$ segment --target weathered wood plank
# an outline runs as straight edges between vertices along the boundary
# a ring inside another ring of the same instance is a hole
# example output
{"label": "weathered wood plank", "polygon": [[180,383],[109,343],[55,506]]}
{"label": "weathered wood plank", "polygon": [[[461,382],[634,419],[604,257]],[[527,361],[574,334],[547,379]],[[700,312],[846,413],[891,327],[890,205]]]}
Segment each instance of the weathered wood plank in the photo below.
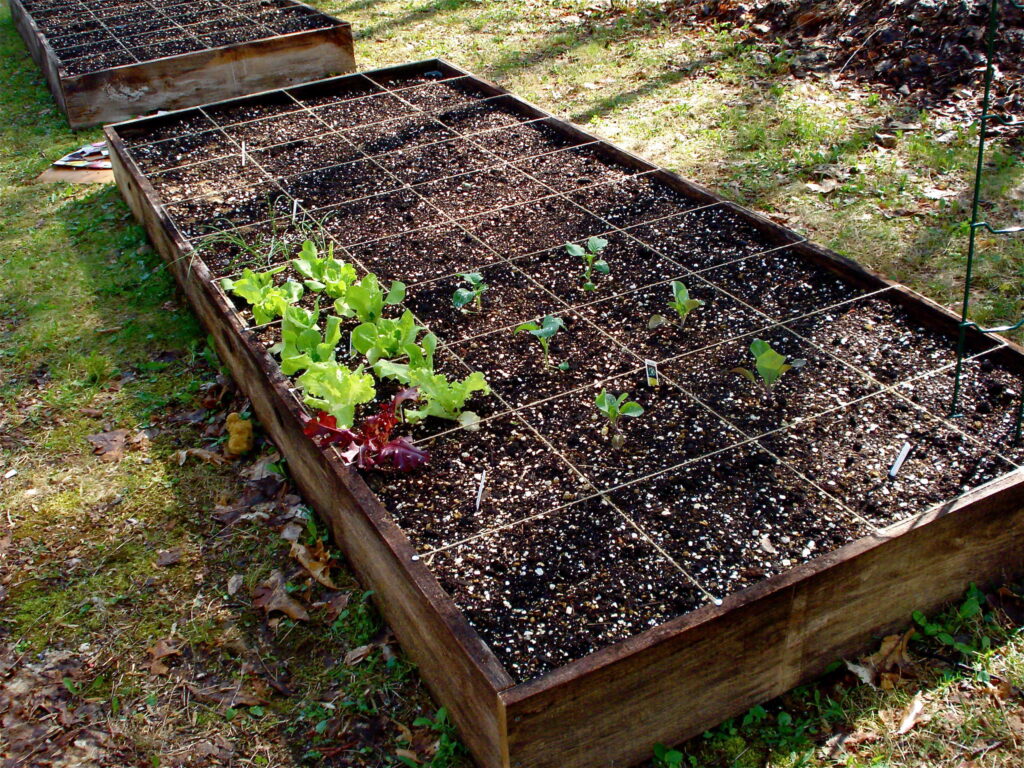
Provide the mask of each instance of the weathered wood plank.
{"label": "weathered wood plank", "polygon": [[242,42],[73,76],[64,71],[56,54],[19,0],[8,0],[16,27],[27,45],[33,58],[44,71],[50,89],[73,129],[128,119],[157,110],[173,110],[226,99],[354,71],[355,65],[351,25],[340,20],[333,26],[285,34],[259,40]]}

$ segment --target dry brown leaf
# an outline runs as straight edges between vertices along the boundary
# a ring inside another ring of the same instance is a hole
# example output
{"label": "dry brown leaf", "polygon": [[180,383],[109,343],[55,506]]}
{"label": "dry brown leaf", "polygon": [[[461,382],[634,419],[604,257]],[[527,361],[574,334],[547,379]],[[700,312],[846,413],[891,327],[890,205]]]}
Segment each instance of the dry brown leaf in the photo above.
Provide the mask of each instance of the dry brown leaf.
{"label": "dry brown leaf", "polygon": [[402,748],[396,750],[396,756],[401,758],[405,758],[419,764],[420,761],[416,752],[406,749],[400,749]]}
{"label": "dry brown leaf", "polygon": [[826,178],[818,182],[808,182],[804,185],[810,190],[822,194],[828,194],[834,191],[839,186],[839,182],[835,179],[830,178]]}
{"label": "dry brown leaf", "polygon": [[313,547],[309,548],[295,541],[291,542],[290,555],[298,561],[310,574],[317,582],[331,589],[337,589],[329,576],[329,564],[330,556],[323,547],[322,541],[318,540]]}
{"label": "dry brown leaf", "polygon": [[165,550],[158,553],[158,557],[155,564],[159,567],[168,567],[176,564],[182,560],[182,552],[178,549],[174,549],[172,550]]}
{"label": "dry brown leaf", "polygon": [[85,437],[94,447],[94,454],[98,456],[101,461],[110,462],[119,461],[123,456],[125,445],[129,432],[124,428],[91,435]]}
{"label": "dry brown leaf", "polygon": [[253,427],[253,421],[242,418],[238,412],[232,412],[227,415],[225,425],[229,436],[224,453],[234,456],[240,456],[252,450],[254,442]]}
{"label": "dry brown leaf", "polygon": [[899,735],[906,734],[924,719],[924,702],[923,693],[919,691],[913,698],[904,715],[896,732]]}
{"label": "dry brown leaf", "polygon": [[267,580],[257,587],[254,592],[254,605],[264,610],[268,615],[274,611],[280,611],[293,620],[308,621],[310,617],[305,608],[297,601],[287,594],[283,577],[280,571],[274,571]]}
{"label": "dry brown leaf", "polygon": [[233,688],[229,687],[201,689],[187,682],[186,686],[199,700],[220,704],[227,707],[248,706],[255,706],[265,703],[264,699],[241,690],[241,686]]}
{"label": "dry brown leaf", "polygon": [[167,639],[161,639],[155,645],[148,649],[148,653],[153,657],[150,664],[150,672],[157,675],[165,675],[169,672],[169,668],[162,660],[171,656],[180,655],[180,650],[174,646]]}
{"label": "dry brown leaf", "polygon": [[235,595],[243,584],[243,576],[239,574],[234,574],[229,579],[226,586],[227,595],[231,596]]}
{"label": "dry brown leaf", "polygon": [[192,456],[201,460],[214,464],[221,465],[229,463],[229,460],[222,455],[202,448],[191,448],[178,451],[174,454],[174,458],[179,465],[184,465],[188,457]]}
{"label": "dry brown leaf", "polygon": [[330,598],[327,602],[326,620],[332,624],[347,606],[351,598],[351,592],[340,592]]}
{"label": "dry brown leaf", "polygon": [[345,665],[355,665],[366,659],[370,654],[375,646],[372,645],[366,645],[355,648],[348,652],[344,658]]}

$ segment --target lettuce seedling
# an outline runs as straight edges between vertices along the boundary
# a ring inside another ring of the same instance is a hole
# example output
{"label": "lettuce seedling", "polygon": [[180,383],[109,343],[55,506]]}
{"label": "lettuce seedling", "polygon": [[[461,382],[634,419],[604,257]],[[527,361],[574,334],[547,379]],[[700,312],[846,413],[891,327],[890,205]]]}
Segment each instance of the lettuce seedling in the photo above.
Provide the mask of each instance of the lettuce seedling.
{"label": "lettuce seedling", "polygon": [[[680,281],[672,281],[673,301],[669,302],[669,306],[675,311],[678,317],[678,326],[682,328],[690,312],[705,305],[704,301],[691,298],[687,286]],[[658,314],[652,316],[648,324],[649,329],[653,329],[670,322],[669,318]]]}
{"label": "lettuce seedling", "polygon": [[625,438],[618,426],[619,420],[623,417],[636,418],[644,413],[643,407],[637,402],[628,400],[630,394],[626,392],[616,396],[609,393],[603,388],[601,392],[595,399],[595,404],[598,409],[606,418],[608,423],[604,427],[602,434],[612,433],[612,447],[618,449],[625,444]]}
{"label": "lettuce seedling", "polygon": [[304,284],[307,289],[313,292],[323,292],[332,299],[340,299],[346,296],[348,288],[357,278],[355,268],[351,265],[334,258],[334,243],[329,244],[327,256],[321,257],[313,240],[306,240],[303,244],[300,256],[292,261],[294,268],[305,278]]}
{"label": "lettuce seedling", "polygon": [[376,323],[364,322],[352,330],[351,339],[352,348],[365,356],[369,365],[373,365],[380,360],[396,358],[406,353],[407,346],[414,346],[419,333],[425,329],[417,324],[411,311],[406,310],[399,319],[379,318]]}
{"label": "lettuce seedling", "polygon": [[334,418],[337,425],[343,428],[352,427],[356,406],[371,401],[376,396],[372,374],[365,373],[362,365],[353,370],[336,362],[327,363],[314,363],[297,379],[297,383],[304,393],[304,402],[310,407],[328,413]]}
{"label": "lettuce seedling", "polygon": [[225,291],[241,297],[252,307],[255,324],[262,325],[270,322],[283,315],[287,307],[298,302],[304,293],[302,285],[290,279],[280,286],[274,285],[273,276],[283,271],[287,267],[283,265],[264,272],[257,273],[248,268],[244,269],[241,277],[236,280],[223,277],[219,284]]}
{"label": "lettuce seedling", "polygon": [[473,411],[464,411],[466,403],[476,391],[487,396],[491,390],[482,373],[478,371],[459,381],[451,381],[443,374],[433,373],[424,368],[410,368],[409,375],[410,383],[418,389],[425,401],[424,408],[406,411],[406,418],[411,423],[416,423],[430,416],[455,421],[464,427],[471,428],[479,421],[479,417]]}
{"label": "lettuce seedling", "polygon": [[597,287],[593,281],[595,272],[602,275],[609,275],[610,269],[607,261],[598,258],[603,250],[607,247],[608,243],[606,239],[591,236],[587,241],[584,247],[570,242],[565,245],[566,250],[571,256],[581,258],[584,264],[583,291],[594,291]]}
{"label": "lettuce seedling", "polygon": [[[550,341],[560,329],[564,328],[564,322],[559,316],[546,315],[539,324],[532,321],[521,324],[515,328],[514,333],[527,332],[537,338],[542,349],[545,365],[551,365],[549,351]],[[561,370],[568,370],[569,364],[564,361],[556,366]]]}
{"label": "lettuce seedling", "polygon": [[361,469],[368,469],[389,467],[401,472],[411,471],[425,464],[429,459],[429,453],[413,444],[408,437],[391,438],[392,432],[401,419],[401,407],[404,402],[418,399],[418,392],[414,387],[400,391],[388,402],[381,405],[378,413],[366,419],[358,429],[339,428],[335,417],[322,411],[305,423],[304,432],[320,446],[337,445],[344,461],[349,464],[355,464]]}
{"label": "lettuce seedling", "polygon": [[750,345],[749,350],[755,361],[755,372],[745,367],[737,367],[729,371],[741,375],[757,385],[759,380],[769,394],[782,375],[791,369],[803,367],[807,361],[803,359],[797,359],[787,362],[787,357],[773,350],[769,343],[756,338]]}
{"label": "lettuce seedling", "polygon": [[405,345],[401,351],[407,357],[407,362],[401,363],[388,359],[382,359],[374,364],[374,371],[380,379],[393,379],[407,385],[412,382],[412,370],[423,370],[430,374],[434,373],[434,354],[437,344],[437,336],[429,332],[419,343],[410,343]]}
{"label": "lettuce seedling", "polygon": [[483,277],[478,273],[466,273],[459,276],[469,285],[468,289],[464,287],[457,288],[453,294],[452,301],[453,305],[456,309],[463,310],[468,306],[472,304],[476,311],[482,311],[482,294],[489,290],[489,286],[483,281]]}
{"label": "lettuce seedling", "polygon": [[376,275],[370,273],[361,280],[350,285],[347,290],[345,296],[336,300],[334,309],[344,317],[356,317],[363,323],[375,323],[383,316],[384,307],[398,304],[405,298],[406,287],[403,282],[393,281],[386,295],[380,286]]}
{"label": "lettuce seedling", "polygon": [[334,363],[336,349],[341,337],[341,319],[331,315],[326,320],[324,334],[320,333],[318,326],[320,309],[307,310],[297,306],[290,306],[285,311],[282,322],[282,342],[270,350],[281,355],[281,372],[289,376],[306,369],[317,363]]}

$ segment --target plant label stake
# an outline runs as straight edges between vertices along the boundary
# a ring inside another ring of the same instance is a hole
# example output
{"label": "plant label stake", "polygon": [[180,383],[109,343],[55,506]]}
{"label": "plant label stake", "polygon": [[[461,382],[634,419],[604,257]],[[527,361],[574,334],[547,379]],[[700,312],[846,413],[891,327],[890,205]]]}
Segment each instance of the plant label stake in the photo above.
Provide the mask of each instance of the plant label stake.
{"label": "plant label stake", "polygon": [[905,441],[895,461],[890,469],[888,474],[890,479],[894,479],[911,451],[911,444]]}
{"label": "plant label stake", "polygon": [[648,359],[644,361],[646,377],[648,386],[655,388],[660,387],[660,378],[657,361]]}
{"label": "plant label stake", "polygon": [[241,165],[242,167],[246,166],[247,162],[247,158],[246,145],[245,141],[241,141]]}
{"label": "plant label stake", "polygon": [[291,218],[293,225],[296,221],[300,200],[293,197],[293,202],[291,216]]}
{"label": "plant label stake", "polygon": [[485,468],[482,472],[479,486],[476,498],[476,505],[475,503],[476,513],[479,513],[484,492],[487,474],[487,470]]}

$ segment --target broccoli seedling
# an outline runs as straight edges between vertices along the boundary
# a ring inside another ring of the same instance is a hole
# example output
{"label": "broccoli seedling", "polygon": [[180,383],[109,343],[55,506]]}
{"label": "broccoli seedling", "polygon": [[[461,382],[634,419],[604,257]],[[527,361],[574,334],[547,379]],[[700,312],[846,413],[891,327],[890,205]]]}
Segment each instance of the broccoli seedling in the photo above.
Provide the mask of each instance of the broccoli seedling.
{"label": "broccoli seedling", "polygon": [[[680,281],[672,281],[673,300],[669,303],[669,307],[675,311],[678,317],[678,326],[682,328],[689,314],[695,309],[705,306],[705,301],[691,298],[687,286]],[[654,314],[648,324],[649,329],[653,329],[670,322],[669,318],[659,314]]]}
{"label": "broccoli seedling", "polygon": [[744,367],[733,368],[730,372],[740,374],[755,384],[761,383],[769,394],[783,374],[792,369],[803,367],[807,361],[803,359],[797,359],[787,362],[787,357],[773,350],[769,343],[756,338],[751,344],[749,348],[751,354],[754,358],[756,372]]}
{"label": "broccoli seedling", "polygon": [[[536,337],[542,349],[545,366],[551,366],[549,349],[550,341],[560,329],[564,328],[564,321],[559,317],[548,315],[542,319],[540,325],[532,321],[521,324],[515,328],[514,333],[527,332]],[[569,366],[568,362],[564,361],[556,366],[560,370],[568,370]]]}
{"label": "broccoli seedling", "polygon": [[462,311],[470,305],[477,311],[482,311],[482,294],[490,289],[479,273],[466,273],[459,276],[470,286],[457,288],[454,292],[452,298],[453,307]]}
{"label": "broccoli seedling", "polygon": [[625,417],[636,418],[644,413],[643,407],[637,402],[628,400],[630,393],[625,392],[617,396],[608,393],[606,389],[602,389],[601,393],[595,398],[595,404],[598,409],[606,418],[608,422],[602,430],[602,434],[612,433],[611,441],[613,448],[619,449],[624,446],[625,438],[618,426],[620,418]]}
{"label": "broccoli seedling", "polygon": [[570,242],[565,245],[566,251],[572,256],[581,258],[584,264],[583,282],[583,291],[594,291],[597,287],[593,281],[595,272],[602,275],[609,274],[610,268],[606,260],[598,258],[608,244],[608,240],[598,237],[590,237],[584,247]]}

